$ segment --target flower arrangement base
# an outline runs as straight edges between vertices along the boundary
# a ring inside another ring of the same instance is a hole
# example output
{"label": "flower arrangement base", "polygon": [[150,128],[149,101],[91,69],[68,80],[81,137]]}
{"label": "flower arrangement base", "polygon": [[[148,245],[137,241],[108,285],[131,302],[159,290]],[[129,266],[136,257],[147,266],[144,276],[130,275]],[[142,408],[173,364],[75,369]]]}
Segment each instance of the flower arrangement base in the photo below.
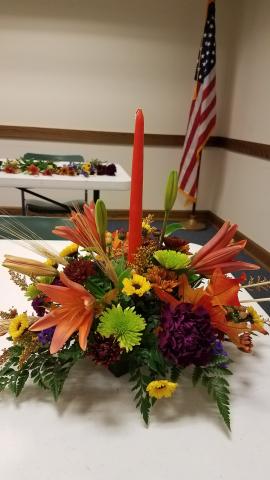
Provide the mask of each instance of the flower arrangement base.
{"label": "flower arrangement base", "polygon": [[109,371],[116,377],[120,377],[126,374],[130,371],[130,363],[127,358],[124,358],[113,364],[108,367]]}

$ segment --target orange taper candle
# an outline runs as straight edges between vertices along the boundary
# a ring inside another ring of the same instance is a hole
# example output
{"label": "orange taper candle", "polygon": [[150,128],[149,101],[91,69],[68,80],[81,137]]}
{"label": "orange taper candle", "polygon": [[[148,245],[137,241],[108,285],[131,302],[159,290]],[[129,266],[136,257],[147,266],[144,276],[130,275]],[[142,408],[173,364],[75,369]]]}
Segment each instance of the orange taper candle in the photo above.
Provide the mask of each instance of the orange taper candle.
{"label": "orange taper candle", "polygon": [[141,244],[142,238],[142,208],[143,186],[143,165],[144,143],[144,119],[142,110],[138,109],[136,113],[134,139],[132,169],[131,184],[130,201],[129,224],[128,247],[128,261],[131,262],[138,248]]}

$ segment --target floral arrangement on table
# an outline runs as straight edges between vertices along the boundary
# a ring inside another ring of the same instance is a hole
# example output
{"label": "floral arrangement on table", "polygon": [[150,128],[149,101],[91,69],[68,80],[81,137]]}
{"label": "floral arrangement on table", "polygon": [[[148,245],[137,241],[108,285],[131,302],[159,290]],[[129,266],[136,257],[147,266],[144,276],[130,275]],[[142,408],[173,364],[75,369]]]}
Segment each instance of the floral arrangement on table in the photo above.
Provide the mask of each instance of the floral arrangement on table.
{"label": "floral arrangement on table", "polygon": [[142,187],[142,158],[140,154],[142,131],[138,127],[135,138],[132,177],[129,231],[108,232],[106,207],[101,199],[96,204],[84,205],[83,210],[71,212],[71,226],[57,226],[52,233],[72,242],[59,253],[51,250],[46,245],[32,242],[30,247],[46,258],[45,262],[6,255],[3,265],[9,269],[12,280],[22,289],[32,305],[33,315],[12,308],[7,312],[1,312],[0,334],[7,335],[12,345],[0,355],[0,391],[8,387],[16,396],[20,394],[28,378],[43,389],[50,390],[56,400],[72,367],[83,358],[109,369],[116,376],[128,374],[136,404],[147,425],[151,408],[157,400],[172,396],[181,386],[181,374],[187,368],[191,368],[193,385],[202,384],[213,398],[226,424],[230,429],[229,377],[232,373],[226,345],[230,342],[243,352],[250,353],[253,347],[252,338],[256,333],[267,334],[264,319],[251,307],[246,307],[239,301],[238,294],[245,281],[245,274],[235,279],[225,274],[239,270],[256,270],[258,266],[237,260],[236,256],[245,246],[245,241],[232,242],[238,226],[226,222],[211,240],[196,253],[192,253],[189,243],[174,235],[181,225],[168,223],[168,217],[176,199],[178,178],[177,171],[170,172],[165,191],[163,227],[159,230],[155,227],[152,215],[142,219],[141,199]]}
{"label": "floral arrangement on table", "polygon": [[18,158],[20,159],[8,159],[2,162],[0,170],[6,173],[10,173],[14,174],[23,173],[31,175],[45,175],[43,176],[62,175],[73,176],[82,175],[86,177],[96,175],[105,175],[114,176],[117,170],[115,163],[110,163],[102,162],[97,159],[85,162],[69,162],[61,165],[49,160]]}

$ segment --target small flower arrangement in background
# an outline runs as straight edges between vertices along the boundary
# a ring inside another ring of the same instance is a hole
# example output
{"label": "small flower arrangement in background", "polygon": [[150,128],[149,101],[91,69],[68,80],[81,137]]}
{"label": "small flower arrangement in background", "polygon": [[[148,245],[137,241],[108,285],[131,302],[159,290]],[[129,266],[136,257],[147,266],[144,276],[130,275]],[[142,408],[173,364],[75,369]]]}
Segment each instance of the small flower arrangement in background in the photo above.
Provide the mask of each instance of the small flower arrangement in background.
{"label": "small flower arrangement in background", "polygon": [[85,162],[71,162],[61,165],[51,161],[36,159],[28,159],[20,158],[18,159],[8,159],[2,162],[0,170],[6,173],[13,173],[11,174],[23,173],[31,175],[45,175],[43,176],[60,175],[74,176],[81,175],[87,177],[95,175],[104,175],[115,176],[117,169],[115,163],[110,163],[102,162],[97,159]]}
{"label": "small flower arrangement in background", "polygon": [[239,270],[256,270],[257,266],[236,260],[236,256],[245,246],[245,241],[232,242],[238,226],[226,222],[211,240],[193,255],[188,243],[173,234],[181,225],[168,223],[169,213],[174,204],[177,188],[176,172],[171,173],[168,180],[165,195],[165,216],[161,232],[153,224],[153,216],[142,219],[141,244],[132,256],[128,258],[129,234],[123,231],[108,232],[106,207],[100,199],[96,204],[84,205],[83,211],[72,211],[70,219],[73,226],[58,226],[53,233],[72,242],[59,253],[36,244],[37,251],[46,258],[45,262],[7,255],[3,264],[9,271],[14,282],[20,287],[31,303],[30,314],[12,309],[8,312],[1,312],[0,335],[7,334],[12,346],[3,351],[0,360],[0,390],[8,388],[18,397],[29,378],[39,387],[51,391],[56,400],[72,367],[83,359],[108,369],[115,375],[128,374],[135,402],[147,424],[150,412],[156,401],[176,395],[181,395],[181,375],[187,367],[191,368],[193,385],[202,384],[213,398],[226,424],[230,429],[229,391],[230,359],[226,348],[229,341],[243,352],[250,353],[253,347],[252,334],[267,334],[264,319],[251,307],[246,307],[239,302],[238,294],[245,281],[245,275],[234,278],[225,274]]}

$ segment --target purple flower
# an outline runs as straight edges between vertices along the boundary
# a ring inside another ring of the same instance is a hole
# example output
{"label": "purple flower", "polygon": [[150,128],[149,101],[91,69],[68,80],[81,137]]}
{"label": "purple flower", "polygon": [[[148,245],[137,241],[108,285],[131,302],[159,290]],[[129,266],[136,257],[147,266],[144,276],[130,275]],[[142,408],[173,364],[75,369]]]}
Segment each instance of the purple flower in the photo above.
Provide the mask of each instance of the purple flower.
{"label": "purple flower", "polygon": [[213,328],[212,328],[208,311],[201,306],[194,307],[191,303],[182,303],[172,310],[169,305],[165,306],[161,316],[160,331],[158,334],[159,340],[159,347],[165,358],[173,364],[179,366],[185,367],[191,364],[198,366],[202,365],[206,365],[212,356],[213,347],[216,339]]}
{"label": "purple flower", "polygon": [[[220,340],[216,339],[216,341],[213,347],[212,351],[212,355],[215,356],[219,356],[228,357],[228,354],[224,348],[222,343]],[[218,365],[222,368],[227,368],[228,365],[225,360],[223,364]]]}
{"label": "purple flower", "polygon": [[40,317],[44,316],[45,312],[44,299],[46,297],[42,296],[37,296],[39,297],[34,298],[31,304],[33,308],[39,317]]}
{"label": "purple flower", "polygon": [[43,345],[45,345],[51,341],[55,330],[55,327],[51,327],[46,329],[45,329],[39,332],[38,334],[38,338],[39,342]]}
{"label": "purple flower", "polygon": [[106,170],[106,174],[110,176],[114,176],[116,173],[116,169],[117,171],[115,164],[112,163],[112,164],[107,165]]}

